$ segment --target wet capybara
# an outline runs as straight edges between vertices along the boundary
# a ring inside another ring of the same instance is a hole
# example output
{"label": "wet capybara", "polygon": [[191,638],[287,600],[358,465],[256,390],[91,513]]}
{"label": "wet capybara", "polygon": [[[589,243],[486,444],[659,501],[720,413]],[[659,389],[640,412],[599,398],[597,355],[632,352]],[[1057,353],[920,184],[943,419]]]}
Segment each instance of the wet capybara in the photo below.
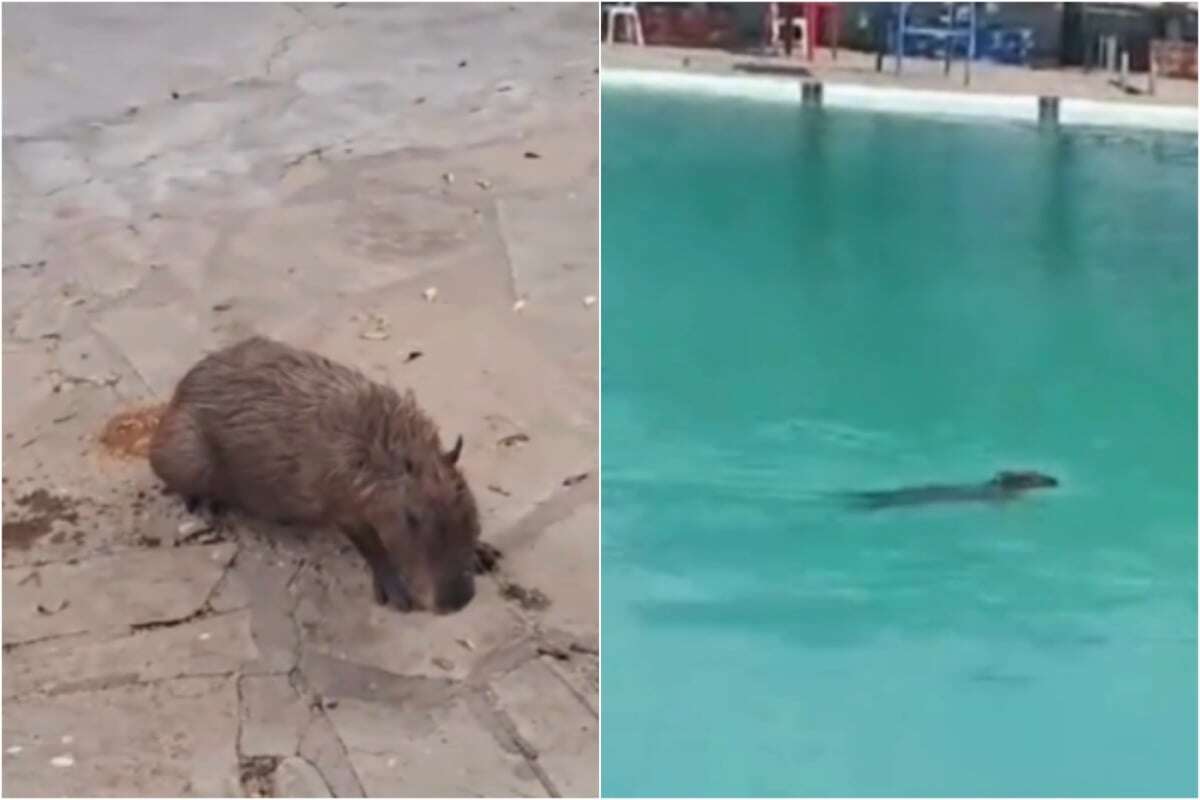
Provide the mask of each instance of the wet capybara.
{"label": "wet capybara", "polygon": [[999,471],[987,482],[971,484],[937,484],[907,487],[889,490],[844,492],[839,495],[853,507],[864,510],[877,510],[889,508],[952,502],[1009,502],[1028,490],[1057,487],[1059,483],[1055,477],[1035,471]]}
{"label": "wet capybara", "polygon": [[402,394],[330,359],[257,336],[203,358],[181,379],[151,443],[150,462],[155,473],[192,506],[199,502],[239,509],[256,517],[283,523],[338,528],[352,541],[372,569],[376,601],[404,610],[421,609],[444,613],[462,609],[473,598],[475,550],[480,528],[475,500],[457,465],[463,438],[444,451],[435,425],[418,406],[411,391]]}

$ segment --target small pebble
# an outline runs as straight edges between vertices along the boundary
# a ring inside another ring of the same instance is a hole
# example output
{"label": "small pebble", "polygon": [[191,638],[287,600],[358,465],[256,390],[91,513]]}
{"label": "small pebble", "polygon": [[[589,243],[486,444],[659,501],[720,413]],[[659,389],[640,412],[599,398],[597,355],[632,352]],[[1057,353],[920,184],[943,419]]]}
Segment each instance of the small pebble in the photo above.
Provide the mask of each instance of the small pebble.
{"label": "small pebble", "polygon": [[448,184],[453,184],[455,179],[454,173],[450,172],[445,172],[442,176],[443,181]]}
{"label": "small pebble", "polygon": [[206,632],[199,634],[198,639],[202,641],[208,641],[211,637],[211,633]]}
{"label": "small pebble", "polygon": [[397,760],[395,757],[391,757],[386,761],[388,768],[393,768],[397,765]]}
{"label": "small pebble", "polygon": [[74,741],[73,736],[69,735],[65,735],[61,737],[61,743],[65,745],[69,745]]}
{"label": "small pebble", "polygon": [[75,760],[73,756],[69,754],[65,754],[63,755],[57,756],[51,759],[50,763],[55,767],[64,768],[74,766]]}
{"label": "small pebble", "polygon": [[453,662],[446,658],[442,657],[434,657],[431,662],[439,668],[446,671],[450,671],[453,670],[454,666]]}
{"label": "small pebble", "polygon": [[435,287],[430,287],[425,289],[422,295],[427,302],[433,302],[436,298],[438,294],[438,289]]}
{"label": "small pebble", "polygon": [[512,310],[515,312],[519,312],[526,306],[527,302],[524,298],[520,298],[513,305]]}
{"label": "small pebble", "polygon": [[584,307],[590,307],[594,306],[597,301],[597,297],[594,295],[589,295],[582,299]]}
{"label": "small pebble", "polygon": [[490,180],[486,179],[476,179],[476,185],[483,190],[487,190],[491,189],[493,184]]}
{"label": "small pebble", "polygon": [[11,755],[15,755],[20,753],[23,749],[23,747],[18,745],[14,745],[6,749],[6,752]]}

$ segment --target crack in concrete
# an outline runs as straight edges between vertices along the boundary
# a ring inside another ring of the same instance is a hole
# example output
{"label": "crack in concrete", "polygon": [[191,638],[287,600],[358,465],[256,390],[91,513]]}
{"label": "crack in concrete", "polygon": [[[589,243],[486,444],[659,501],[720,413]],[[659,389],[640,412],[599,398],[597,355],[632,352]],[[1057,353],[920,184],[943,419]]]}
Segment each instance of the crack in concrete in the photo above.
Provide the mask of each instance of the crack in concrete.
{"label": "crack in concrete", "polygon": [[77,631],[64,634],[52,634],[32,639],[4,643],[1,650],[6,654],[22,648],[47,642],[89,636],[93,631]]}
{"label": "crack in concrete", "polygon": [[511,718],[498,707],[494,694],[490,688],[482,687],[469,692],[466,697],[468,705],[476,719],[480,722],[498,744],[506,750],[520,755],[550,797],[562,797],[561,792],[545,770],[538,761],[539,755],[535,747],[521,736]]}
{"label": "crack in concrete", "polygon": [[271,76],[275,62],[289,51],[296,38],[305,34],[321,30],[304,14],[294,7],[284,6],[297,14],[304,22],[304,28],[285,35],[279,39],[268,54],[263,67],[266,76]]}
{"label": "crack in concrete", "polygon": [[101,691],[132,686],[141,687],[153,687],[176,681],[196,679],[231,678],[238,674],[238,670],[225,670],[227,671],[209,672],[181,673],[173,675],[147,679],[139,678],[136,673],[122,673],[59,684],[46,689],[38,689],[6,696],[4,702],[16,702],[34,697],[55,697]]}

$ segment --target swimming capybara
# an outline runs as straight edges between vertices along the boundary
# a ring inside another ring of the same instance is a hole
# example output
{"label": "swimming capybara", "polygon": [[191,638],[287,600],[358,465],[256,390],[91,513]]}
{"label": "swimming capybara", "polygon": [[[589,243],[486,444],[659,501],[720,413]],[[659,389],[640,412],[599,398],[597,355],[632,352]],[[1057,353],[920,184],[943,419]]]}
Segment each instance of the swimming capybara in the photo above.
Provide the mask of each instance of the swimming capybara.
{"label": "swimming capybara", "polygon": [[475,499],[457,466],[463,438],[444,451],[435,425],[418,406],[411,390],[403,395],[327,358],[257,336],[202,358],[180,381],[151,443],[150,462],[155,473],[193,507],[199,502],[239,509],[253,516],[282,523],[338,528],[352,541],[372,569],[376,601],[404,610],[421,609],[444,613],[462,609],[474,596],[475,549],[480,529]]}

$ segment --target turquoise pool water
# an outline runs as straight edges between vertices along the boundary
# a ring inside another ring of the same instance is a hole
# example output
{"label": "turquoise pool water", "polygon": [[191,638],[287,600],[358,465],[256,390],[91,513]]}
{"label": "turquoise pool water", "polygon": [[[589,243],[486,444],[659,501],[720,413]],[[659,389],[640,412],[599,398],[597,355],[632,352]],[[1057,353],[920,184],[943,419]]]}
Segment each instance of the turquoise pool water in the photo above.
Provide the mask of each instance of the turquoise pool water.
{"label": "turquoise pool water", "polygon": [[[1196,794],[1196,271],[1196,146],[1187,137],[1054,132],[1005,124],[967,124],[608,91],[603,92],[602,770],[604,795],[1192,795]],[[822,492],[977,479],[1009,467],[1041,469],[1059,476],[1062,487],[1007,506],[940,507],[868,514],[845,510]]]}

